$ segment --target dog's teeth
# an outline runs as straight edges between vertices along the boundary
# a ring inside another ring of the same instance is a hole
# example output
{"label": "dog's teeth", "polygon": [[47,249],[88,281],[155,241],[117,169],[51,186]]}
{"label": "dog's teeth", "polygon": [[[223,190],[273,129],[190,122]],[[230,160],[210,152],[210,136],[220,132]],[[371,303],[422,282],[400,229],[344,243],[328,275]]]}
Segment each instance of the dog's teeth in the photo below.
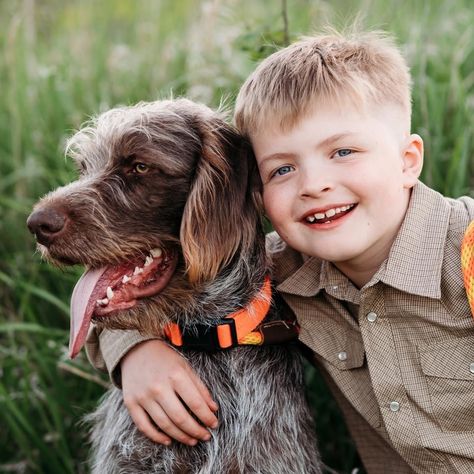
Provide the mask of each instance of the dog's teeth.
{"label": "dog's teeth", "polygon": [[106,293],[107,297],[109,300],[113,299],[114,293],[111,287],[109,287],[111,286],[107,287]]}
{"label": "dog's teeth", "polygon": [[143,268],[141,268],[137,266],[136,268],[135,266],[135,269],[133,273],[133,276],[137,275],[141,273],[143,273]]}
{"label": "dog's teeth", "polygon": [[128,283],[131,279],[129,276],[125,275],[124,275],[122,279],[122,283],[124,284]]}
{"label": "dog's teeth", "polygon": [[99,299],[95,302],[99,305],[104,306],[108,304],[109,302],[110,301],[106,298],[102,299]]}
{"label": "dog's teeth", "polygon": [[162,254],[162,249],[160,248],[155,248],[151,250],[150,253],[153,258],[157,258],[161,256]]}
{"label": "dog's teeth", "polygon": [[153,261],[153,257],[151,256],[147,256],[144,264],[144,267],[149,266]]}

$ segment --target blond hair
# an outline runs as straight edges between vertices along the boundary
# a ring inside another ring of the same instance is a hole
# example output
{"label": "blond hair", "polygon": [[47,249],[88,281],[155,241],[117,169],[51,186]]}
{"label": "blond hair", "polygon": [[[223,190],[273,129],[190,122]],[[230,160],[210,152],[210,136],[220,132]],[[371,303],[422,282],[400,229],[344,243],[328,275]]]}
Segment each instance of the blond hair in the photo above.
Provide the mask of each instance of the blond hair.
{"label": "blond hair", "polygon": [[401,106],[409,129],[411,110],[411,78],[407,64],[392,38],[381,32],[368,32],[364,33],[353,33],[347,36],[335,33],[304,38],[264,59],[244,83],[238,95],[235,110],[235,124],[244,135],[250,136],[254,134],[264,125],[270,124],[279,126],[283,130],[291,128],[319,101],[342,102],[347,103],[348,99],[359,106],[369,103],[380,104],[393,103]]}

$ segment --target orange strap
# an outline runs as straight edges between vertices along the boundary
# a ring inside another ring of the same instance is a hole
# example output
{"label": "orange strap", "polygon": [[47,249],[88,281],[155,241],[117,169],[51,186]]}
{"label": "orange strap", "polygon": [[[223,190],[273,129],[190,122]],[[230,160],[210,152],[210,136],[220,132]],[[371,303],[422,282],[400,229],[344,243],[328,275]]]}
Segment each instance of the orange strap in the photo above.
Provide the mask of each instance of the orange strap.
{"label": "orange strap", "polygon": [[466,231],[464,236],[461,248],[461,262],[465,287],[472,314],[474,315],[474,221],[471,222]]}
{"label": "orange strap", "polygon": [[[229,320],[233,320],[233,324],[239,344],[246,344],[257,345],[263,342],[262,334],[258,331],[254,331],[264,319],[271,305],[271,285],[269,277],[267,275],[261,290],[251,301],[247,306],[225,317],[224,321]],[[217,335],[220,348],[224,349],[232,346],[233,342],[231,325],[223,323],[216,326]],[[183,346],[183,339],[181,327],[176,323],[169,323],[165,328],[165,334],[171,343],[175,346],[179,347]]]}

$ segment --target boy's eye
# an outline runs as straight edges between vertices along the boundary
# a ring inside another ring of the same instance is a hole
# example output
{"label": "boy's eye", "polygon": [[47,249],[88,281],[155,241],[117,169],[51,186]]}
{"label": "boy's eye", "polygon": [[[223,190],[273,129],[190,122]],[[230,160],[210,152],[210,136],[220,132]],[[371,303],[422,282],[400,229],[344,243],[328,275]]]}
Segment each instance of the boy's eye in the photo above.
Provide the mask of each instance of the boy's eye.
{"label": "boy's eye", "polygon": [[335,155],[338,157],[345,157],[353,153],[353,150],[349,149],[340,149],[336,151]]}
{"label": "boy's eye", "polygon": [[275,171],[273,175],[276,176],[281,176],[286,174],[292,171],[293,169],[293,167],[288,165],[286,165],[279,168]]}

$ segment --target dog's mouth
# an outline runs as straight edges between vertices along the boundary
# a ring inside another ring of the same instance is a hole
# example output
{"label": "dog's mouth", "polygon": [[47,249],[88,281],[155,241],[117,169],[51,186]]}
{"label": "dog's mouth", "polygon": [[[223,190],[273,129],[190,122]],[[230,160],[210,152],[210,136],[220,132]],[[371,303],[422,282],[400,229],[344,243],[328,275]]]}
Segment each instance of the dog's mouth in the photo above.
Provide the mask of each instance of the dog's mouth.
{"label": "dog's mouth", "polygon": [[76,356],[84,344],[92,318],[107,317],[117,311],[129,309],[136,305],[139,299],[156,295],[166,287],[176,267],[177,255],[170,252],[165,252],[160,249],[153,249],[143,263],[143,258],[116,266],[109,266],[87,270],[79,280],[74,289],[71,300],[71,323],[69,347],[69,354],[72,359]]}

